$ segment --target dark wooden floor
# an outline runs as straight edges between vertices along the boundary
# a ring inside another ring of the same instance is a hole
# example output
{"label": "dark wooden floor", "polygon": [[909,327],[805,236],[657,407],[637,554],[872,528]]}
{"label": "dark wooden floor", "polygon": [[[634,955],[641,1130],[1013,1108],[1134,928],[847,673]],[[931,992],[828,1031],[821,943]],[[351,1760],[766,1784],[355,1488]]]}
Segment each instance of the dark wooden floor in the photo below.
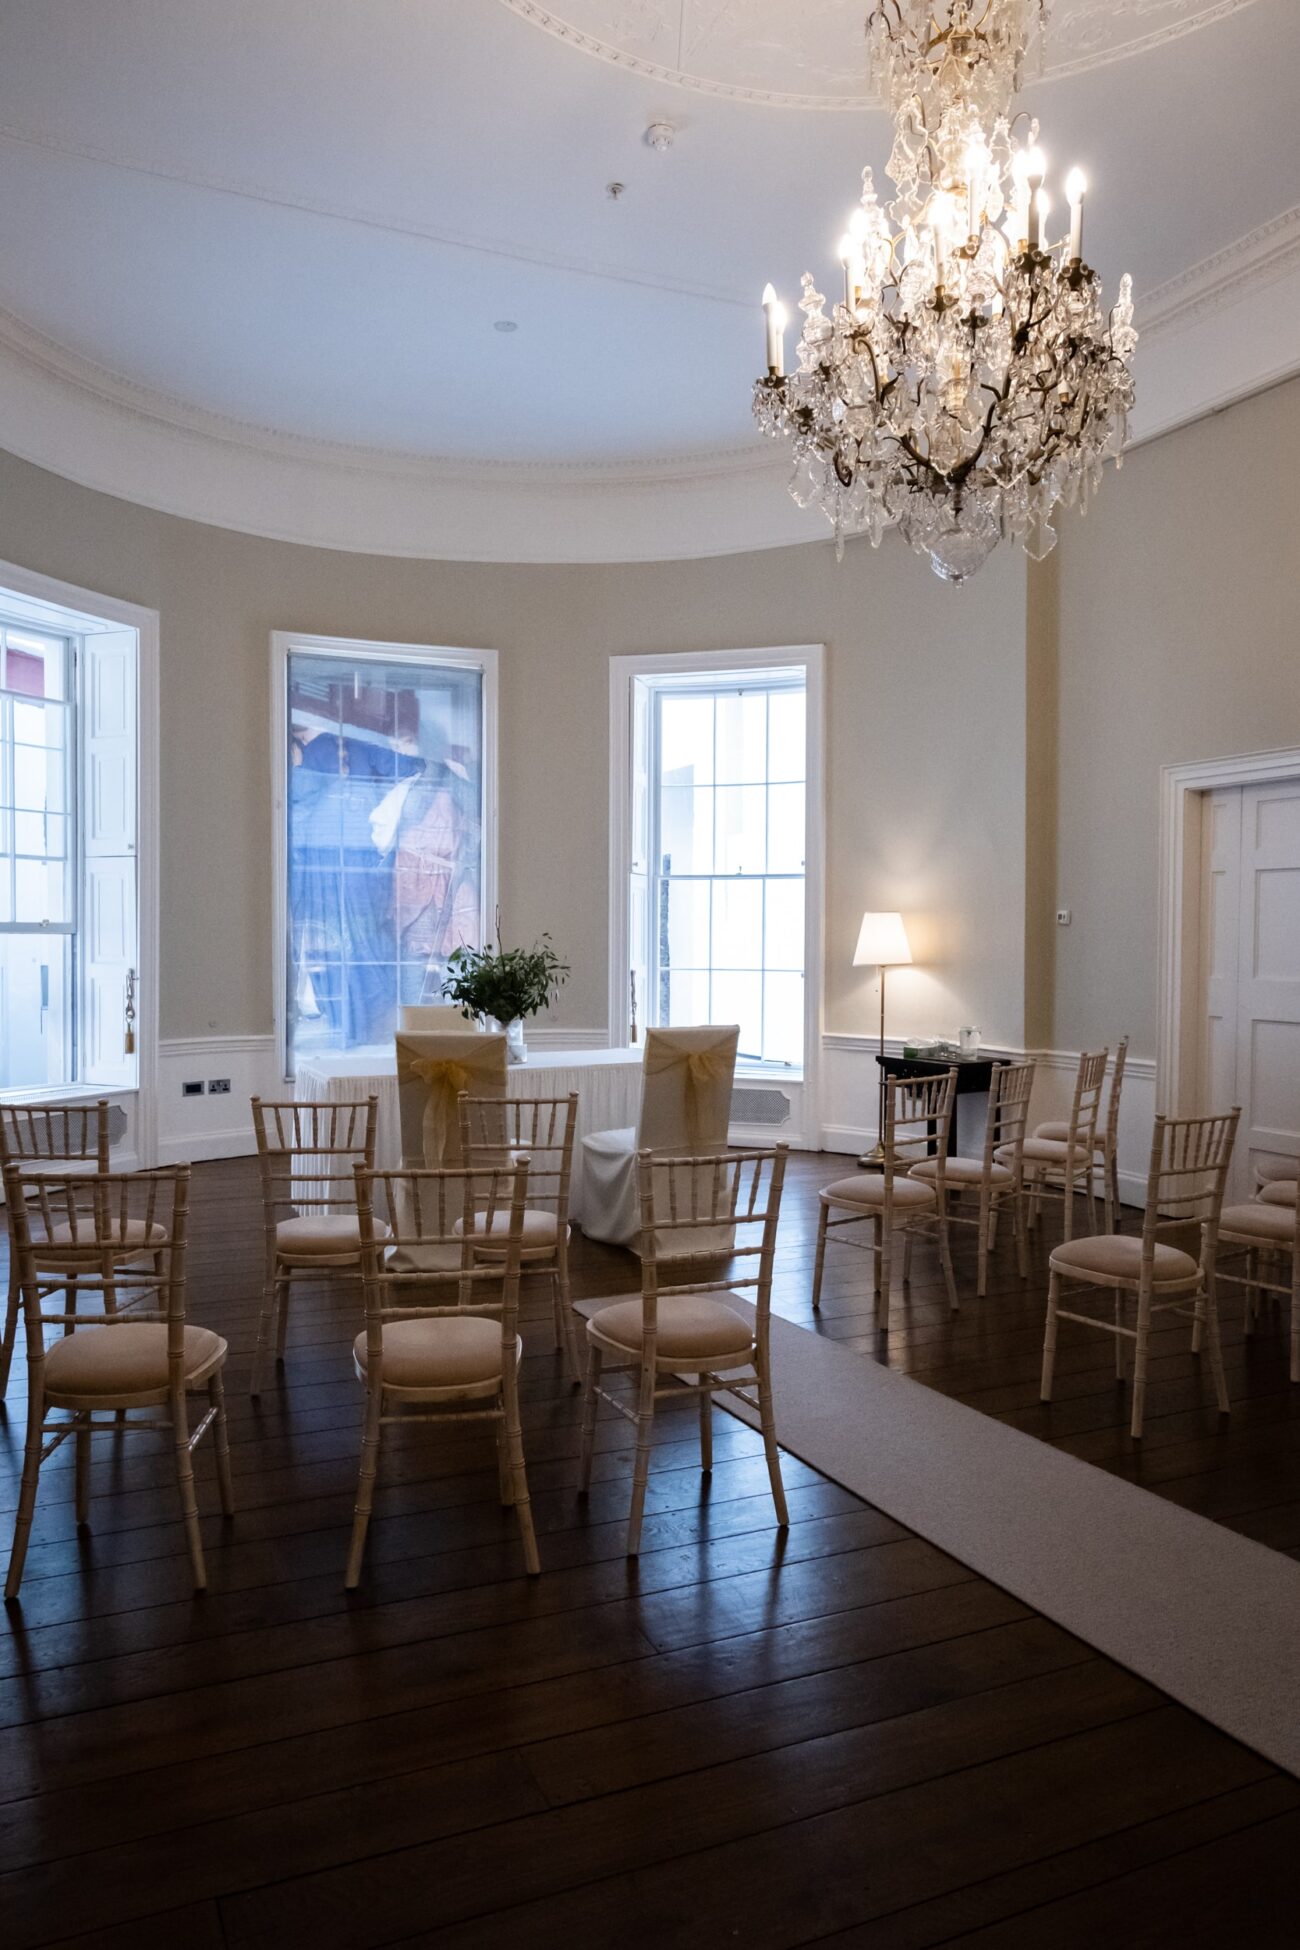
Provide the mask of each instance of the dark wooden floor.
{"label": "dark wooden floor", "polygon": [[[238,1517],[204,1517],[212,1590],[192,1597],[167,1452],[140,1439],[99,1452],[90,1529],[77,1534],[63,1450],[47,1465],[22,1600],[0,1630],[0,1943],[118,1946],[507,1944],[1002,1946],[1290,1944],[1294,1939],[1294,1854],[1300,1843],[1300,1785],[799,1462],[787,1460],[792,1529],[777,1538],[756,1438],[719,1413],[712,1480],[700,1480],[693,1406],[661,1414],[642,1557],[623,1558],[630,1430],[616,1416],[602,1422],[591,1503],[576,1501],[577,1412],[540,1323],[527,1329],[525,1434],[545,1575],[528,1582],[482,1437],[407,1432],[388,1451],[363,1588],[349,1598],[341,1581],[357,1462],[360,1396],[348,1362],[356,1295],[323,1289],[297,1306],[285,1374],[255,1410],[245,1395],[257,1291],[259,1238],[253,1166],[243,1160],[195,1170],[191,1315],[226,1333]],[[1106,1344],[1063,1333],[1060,1400],[1036,1406],[1042,1275],[1022,1290],[1004,1246],[992,1295],[950,1319],[927,1253],[880,1354],[922,1380],[1284,1549],[1300,1547],[1300,1415],[1275,1322],[1245,1351],[1235,1308],[1226,1328],[1235,1414],[1225,1432],[1176,1333],[1163,1335],[1142,1457],[1127,1442]],[[780,1247],[778,1308],[807,1322],[816,1186],[844,1161],[794,1160]],[[821,1331],[871,1347],[865,1261],[845,1253],[828,1278]],[[630,1259],[579,1241],[576,1290],[609,1293],[634,1283]],[[0,1430],[0,1498],[12,1513],[23,1422],[20,1370]],[[216,1509],[210,1454],[202,1454],[199,1500]]]}

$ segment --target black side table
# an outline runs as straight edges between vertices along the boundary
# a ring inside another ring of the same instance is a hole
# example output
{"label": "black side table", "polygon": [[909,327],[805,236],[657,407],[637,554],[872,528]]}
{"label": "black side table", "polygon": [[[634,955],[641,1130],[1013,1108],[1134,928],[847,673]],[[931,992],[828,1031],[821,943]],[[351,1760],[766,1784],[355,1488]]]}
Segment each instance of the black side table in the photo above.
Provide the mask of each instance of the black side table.
{"label": "black side table", "polygon": [[[948,1058],[917,1058],[877,1054],[876,1060],[883,1077],[931,1077],[944,1074],[951,1067],[957,1071],[956,1094],[987,1094],[991,1087],[993,1071],[1003,1059],[983,1055],[963,1056],[958,1054]],[[949,1129],[948,1152],[949,1156],[957,1154],[957,1119],[954,1113]]]}

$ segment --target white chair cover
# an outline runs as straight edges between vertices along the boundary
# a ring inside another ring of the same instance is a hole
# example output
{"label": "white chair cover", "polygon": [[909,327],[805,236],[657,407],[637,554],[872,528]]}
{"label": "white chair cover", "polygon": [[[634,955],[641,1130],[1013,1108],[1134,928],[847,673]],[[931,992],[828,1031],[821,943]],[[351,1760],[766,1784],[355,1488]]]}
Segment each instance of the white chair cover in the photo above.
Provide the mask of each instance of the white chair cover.
{"label": "white chair cover", "polygon": [[461,1090],[478,1097],[503,1099],[506,1095],[506,1038],[503,1032],[471,1036],[452,1031],[399,1033],[396,1038],[396,1069],[403,1168],[459,1168],[461,1164],[458,1101]]}
{"label": "white chair cover", "polygon": [[726,1148],[734,1071],[739,1033],[738,1026],[707,1025],[687,1028],[651,1028],[646,1034],[640,1114],[636,1128],[594,1133],[583,1139],[584,1183],[583,1230],[590,1238],[635,1248],[640,1228],[636,1164],[639,1149],[670,1155],[708,1154]]}
{"label": "white chair cover", "polygon": [[465,1017],[458,1006],[450,1004],[442,1005],[398,1005],[397,1030],[400,1035],[407,1032],[477,1033],[479,1025],[474,1019]]}

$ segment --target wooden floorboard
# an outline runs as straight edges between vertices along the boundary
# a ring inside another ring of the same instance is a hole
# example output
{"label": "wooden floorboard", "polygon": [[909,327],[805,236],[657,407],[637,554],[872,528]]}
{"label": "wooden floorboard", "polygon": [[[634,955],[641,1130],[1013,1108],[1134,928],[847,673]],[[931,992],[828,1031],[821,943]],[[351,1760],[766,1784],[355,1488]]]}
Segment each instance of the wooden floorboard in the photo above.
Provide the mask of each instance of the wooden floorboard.
{"label": "wooden floorboard", "polygon": [[[542,1304],[527,1306],[522,1416],[544,1576],[527,1581],[482,1435],[405,1431],[387,1450],[361,1591],[341,1589],[360,1437],[360,1397],[348,1354],[358,1324],[355,1292],[323,1288],[296,1296],[285,1367],[255,1405],[247,1397],[261,1242],[254,1166],[244,1159],[195,1169],[190,1314],[225,1333],[237,1518],[217,1516],[210,1453],[198,1465],[211,1591],[193,1597],[167,1451],[105,1443],[95,1453],[90,1528],[77,1531],[67,1453],[46,1465],[23,1593],[0,1635],[0,1937],[9,1946],[460,1945],[591,1943],[919,1946],[1291,1942],[1290,1866],[1300,1835],[1300,1785],[858,1499],[788,1457],[791,1530],[775,1533],[760,1443],[748,1428],[717,1414],[713,1475],[701,1479],[694,1405],[667,1406],[659,1418],[641,1558],[623,1555],[632,1434],[622,1417],[602,1414],[591,1498],[577,1499],[577,1400],[554,1355]],[[818,1184],[843,1172],[842,1159],[793,1158],[776,1268],[778,1311],[1044,1440],[1281,1550],[1300,1551],[1300,1392],[1287,1385],[1283,1324],[1269,1316],[1249,1343],[1229,1300],[1224,1337],[1234,1416],[1222,1426],[1182,1328],[1161,1327],[1153,1353],[1146,1443],[1132,1445],[1107,1345],[1063,1328],[1057,1402],[1038,1404],[1045,1255],[1022,1286],[1004,1240],[986,1298],[951,1316],[935,1258],[918,1247],[913,1285],[896,1289],[888,1335],[874,1335],[866,1259],[833,1255],[820,1321],[809,1309]],[[0,1425],[0,1531],[12,1522],[24,1422],[21,1360]],[[573,1272],[580,1297],[634,1289],[633,1260],[577,1239]]]}

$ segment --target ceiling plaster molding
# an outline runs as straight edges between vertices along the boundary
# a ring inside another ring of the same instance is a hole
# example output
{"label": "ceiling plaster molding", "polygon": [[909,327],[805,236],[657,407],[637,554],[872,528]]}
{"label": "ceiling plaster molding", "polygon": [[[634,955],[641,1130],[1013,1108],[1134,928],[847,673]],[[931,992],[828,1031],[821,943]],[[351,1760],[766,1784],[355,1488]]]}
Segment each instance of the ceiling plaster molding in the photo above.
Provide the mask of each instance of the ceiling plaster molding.
{"label": "ceiling plaster molding", "polygon": [[1300,262],[1300,205],[1282,213],[1153,290],[1140,302],[1138,322],[1144,340],[1185,325],[1225,305],[1254,300],[1267,287],[1290,274]]}
{"label": "ceiling plaster molding", "polygon": [[[281,541],[353,552],[445,561],[604,562],[684,559],[826,540],[829,532],[784,493],[788,462],[763,441],[723,451],[608,463],[487,461],[392,452],[304,438],[215,413],[105,370],[0,309],[0,448],[80,484],[168,514]],[[1141,323],[1148,352],[1132,444],[1143,443],[1294,375],[1300,365],[1290,326],[1300,289],[1299,209],[1283,213],[1149,294]]]}
{"label": "ceiling plaster molding", "polygon": [[[534,0],[500,0],[511,13],[565,45],[641,79],[752,105],[832,112],[882,110],[881,97],[851,85],[852,92],[804,92],[759,87],[692,72],[660,62],[616,44],[565,19]],[[1080,23],[1071,18],[1065,31],[1081,43],[1079,52],[1058,62],[1049,58],[1042,75],[1028,78],[1044,82],[1068,78],[1155,50],[1220,21],[1253,4],[1255,0],[1207,0],[1193,14],[1144,29],[1139,24],[1144,13],[1152,14],[1163,0],[1096,0],[1095,13],[1117,19],[1133,15],[1136,31],[1124,42],[1087,45],[1099,35],[1096,20],[1084,14],[1085,0],[1075,0]],[[865,44],[862,55],[862,73],[866,72]]]}

